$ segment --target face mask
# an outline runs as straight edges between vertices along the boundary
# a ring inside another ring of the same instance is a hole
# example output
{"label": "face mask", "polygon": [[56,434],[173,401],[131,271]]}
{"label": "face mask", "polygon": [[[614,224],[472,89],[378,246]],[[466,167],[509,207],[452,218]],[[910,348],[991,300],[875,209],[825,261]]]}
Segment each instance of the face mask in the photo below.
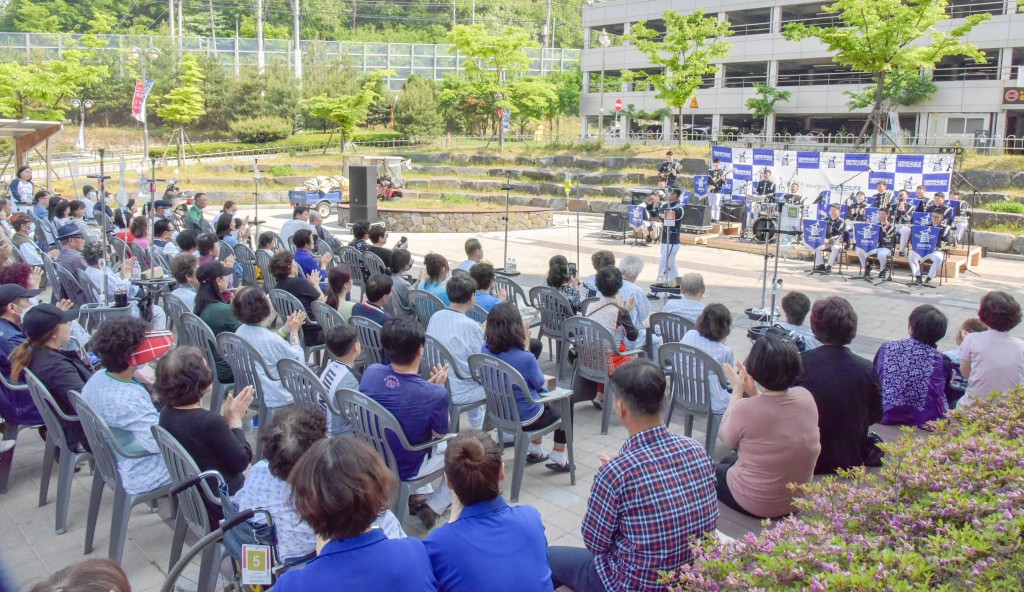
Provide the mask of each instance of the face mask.
{"label": "face mask", "polygon": [[97,195],[96,191],[91,191],[87,193],[87,198],[91,200],[95,200],[97,196]]}
{"label": "face mask", "polygon": [[28,225],[28,233],[30,236],[34,236],[36,228],[34,224],[34,223]]}

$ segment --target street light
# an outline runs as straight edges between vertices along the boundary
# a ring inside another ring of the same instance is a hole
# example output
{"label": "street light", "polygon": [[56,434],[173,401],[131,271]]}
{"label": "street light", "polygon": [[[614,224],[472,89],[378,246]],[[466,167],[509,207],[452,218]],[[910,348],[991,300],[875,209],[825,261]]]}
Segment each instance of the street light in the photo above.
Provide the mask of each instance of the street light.
{"label": "street light", "polygon": [[79,131],[78,138],[76,142],[76,148],[79,150],[84,150],[85,146],[85,141],[84,122],[86,110],[92,108],[94,104],[91,99],[87,99],[81,100],[76,98],[71,100],[72,107],[79,110]]}
{"label": "street light", "polygon": [[[144,50],[134,46],[129,49],[129,54],[132,59],[139,61],[141,68],[141,73],[143,84],[143,92],[145,92],[145,87],[147,79],[146,72],[146,67],[148,62],[154,61],[159,57],[160,53],[158,49],[151,47]],[[144,158],[148,158],[149,151],[148,122],[144,108],[140,114],[144,128]]]}
{"label": "street light", "polygon": [[601,78],[600,81],[600,96],[599,124],[598,141],[603,140],[603,129],[604,94],[605,74],[605,55],[607,47],[610,45],[610,39],[605,29],[602,30],[597,40],[602,47]]}

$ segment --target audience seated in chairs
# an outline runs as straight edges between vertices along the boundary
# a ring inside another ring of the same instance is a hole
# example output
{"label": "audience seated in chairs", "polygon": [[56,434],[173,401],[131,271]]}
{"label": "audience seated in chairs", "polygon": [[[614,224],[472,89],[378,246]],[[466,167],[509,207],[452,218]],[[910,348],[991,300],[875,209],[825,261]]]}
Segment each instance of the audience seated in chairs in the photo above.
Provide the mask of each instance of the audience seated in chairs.
{"label": "audience seated in chairs", "polygon": [[376,273],[368,278],[365,285],[365,302],[355,304],[352,309],[352,316],[364,317],[382,325],[392,318],[385,308],[392,295],[393,281],[392,277]]}
{"label": "audience seated in chairs", "polygon": [[[354,368],[356,361],[362,353],[362,348],[356,328],[350,325],[339,325],[325,330],[325,339],[327,351],[333,359],[329,361],[320,377],[321,382],[327,393],[328,398],[336,403],[336,394],[339,389],[359,390],[359,384],[362,377]],[[328,431],[331,436],[349,434],[353,432],[351,424],[344,418],[332,414],[328,419]]]}
{"label": "audience seated in chairs", "polygon": [[602,268],[610,266],[615,266],[616,261],[615,254],[607,250],[601,250],[594,252],[591,256],[591,262],[595,273],[590,276],[581,282],[583,286],[587,291],[587,297],[600,296],[600,291],[596,282],[597,274]]}
{"label": "audience seated in chairs", "polygon": [[187,305],[190,311],[195,311],[197,289],[199,284],[196,275],[199,264],[198,259],[193,255],[186,253],[181,253],[170,260],[171,267],[170,271],[178,285],[170,294],[178,298]]}
{"label": "audience seated in chairs", "polygon": [[[159,402],[163,405],[158,424],[174,436],[191,457],[200,471],[215,470],[221,474],[230,494],[235,494],[245,481],[245,473],[252,459],[252,450],[242,428],[242,420],[252,401],[255,392],[252,386],[244,388],[236,395],[228,395],[222,406],[223,417],[202,407],[202,400],[212,385],[213,376],[202,351],[194,346],[177,347],[161,358],[156,367],[154,388]],[[204,498],[212,524],[217,524],[224,516],[222,507]]]}
{"label": "audience seated in chairs", "polygon": [[407,273],[412,267],[411,253],[404,249],[395,249],[392,254],[390,265],[392,272],[393,293],[392,297],[397,301],[388,303],[392,316],[399,317],[415,318],[415,313],[409,301],[409,291],[417,287],[419,282],[410,283],[402,274]]}
{"label": "audience seated in chairs", "polygon": [[[733,349],[724,343],[731,331],[732,317],[730,312],[724,305],[716,303],[707,306],[696,319],[696,330],[689,330],[683,337],[681,343],[695,348],[709,355],[722,366],[735,364]],[[713,376],[709,375],[711,403],[712,412],[718,414],[724,413],[729,402],[730,394]]]}
{"label": "audience seated in chairs", "polygon": [[149,232],[148,219],[142,216],[133,217],[129,226],[129,231],[132,237],[132,243],[136,244],[144,250],[148,249],[150,245],[148,240]]}
{"label": "audience seated in chairs", "polygon": [[669,300],[663,308],[663,312],[676,314],[695,322],[705,308],[705,304],[701,301],[705,294],[706,289],[702,275],[697,273],[687,273],[680,278],[680,290],[681,298]]}
{"label": "audience seated in chairs", "polygon": [[[479,353],[484,343],[484,332],[480,325],[465,314],[474,306],[477,285],[470,277],[453,277],[447,282],[446,293],[451,303],[449,307],[434,314],[429,321],[426,333],[439,341],[452,353],[460,374],[464,376],[470,376],[468,362],[469,356]],[[452,402],[459,405],[485,400],[484,387],[471,378],[458,378],[452,370],[447,378]],[[467,412],[470,427],[479,428],[483,426],[485,410],[481,405]]]}
{"label": "audience seated in chairs", "polygon": [[446,258],[439,254],[435,253],[429,253],[424,258],[425,271],[421,273],[419,284],[419,289],[423,290],[439,298],[446,306],[450,305],[445,288],[445,281],[449,275],[449,266]]}
{"label": "audience seated in chairs", "polygon": [[84,235],[77,225],[71,224],[67,224],[57,229],[57,238],[61,245],[60,252],[55,261],[63,266],[74,274],[79,271],[84,271],[87,266],[81,252],[86,244]]}
{"label": "audience seated in chairs", "polygon": [[[73,390],[80,392],[93,375],[88,363],[80,358],[78,351],[67,351],[60,349],[70,338],[72,322],[79,316],[77,310],[67,310],[44,302],[32,307],[25,312],[21,323],[26,339],[10,353],[12,381],[24,382],[24,370],[29,370],[40,379],[62,411],[70,415],[77,415],[67,392]],[[70,448],[75,449],[80,445],[86,449],[90,449],[83,430],[79,423],[68,424],[62,421]]]}
{"label": "audience seated in chairs", "polygon": [[616,412],[630,435],[615,457],[599,455],[601,465],[595,476],[581,530],[585,548],[552,546],[547,549],[554,587],[565,586],[576,592],[619,592],[661,589],[659,572],[675,570],[693,560],[691,545],[715,530],[719,513],[716,499],[714,470],[711,458],[699,443],[689,438],[669,432],[664,425],[664,413],[666,381],[662,368],[643,360],[634,360],[622,366],[611,379]]}
{"label": "audience seated in chairs", "polygon": [[508,301],[508,294],[502,289],[497,296],[490,294],[494,287],[496,275],[493,265],[485,262],[481,262],[473,265],[468,271],[469,275],[474,281],[476,285],[476,290],[475,304],[489,313],[494,306],[504,301]]}
{"label": "audience seated in chairs", "polygon": [[[643,328],[648,319],[651,312],[651,306],[644,290],[635,284],[645,264],[641,258],[633,255],[623,257],[618,267],[622,275],[623,281],[619,294],[625,302],[633,298],[634,306],[630,312],[630,316],[639,333],[636,339],[627,342],[627,349],[637,349],[643,347],[646,341],[646,329]],[[663,339],[658,335],[652,335],[653,352],[656,352]]]}
{"label": "audience seated in chairs", "polygon": [[106,558],[87,558],[58,571],[30,588],[28,592],[131,592],[131,586],[125,573],[118,564]]}
{"label": "audience seated in chairs", "polygon": [[[962,323],[956,335],[956,346],[957,347],[942,353],[954,366],[954,371],[947,392],[947,399],[950,409],[954,409],[965,393],[969,382],[960,372],[962,361],[959,348],[968,334],[987,331],[988,327],[978,318],[969,318]],[[3,283],[2,271],[0,271],[0,283]]]}
{"label": "audience seated in chairs", "polygon": [[334,590],[343,582],[345,590],[352,592],[376,592],[380,590],[401,590],[405,592],[434,592],[438,587],[422,540],[414,538],[389,539],[383,530],[371,527],[388,505],[395,486],[393,475],[370,446],[355,438],[318,439],[300,458],[288,476],[292,502],[299,516],[315,532],[318,555],[302,569],[288,571],[281,576],[274,589],[279,592],[314,592]]}
{"label": "audience seated in chairs", "polygon": [[94,374],[82,388],[81,395],[90,404],[118,438],[125,438],[121,443],[126,449],[143,450],[156,454],[144,457],[119,460],[118,467],[125,490],[132,494],[150,491],[170,482],[170,477],[150,428],[159,423],[159,414],[146,388],[133,377],[137,369],[165,354],[173,345],[173,336],[164,330],[148,333],[144,321],[129,317],[109,319],[98,327],[87,347],[98,356],[104,369]]}
{"label": "audience seated in chairs", "polygon": [[[195,273],[198,288],[195,298],[195,314],[209,326],[214,336],[224,332],[235,333],[242,324],[236,317],[231,306],[225,299],[233,297],[234,293],[227,291],[231,271],[218,261],[211,261],[201,265]],[[229,364],[215,351],[217,378],[223,384],[230,384],[234,382],[233,373]]]}
{"label": "audience seated in chairs", "polygon": [[[0,288],[0,370],[7,381],[11,382],[11,363],[9,357],[14,349],[26,342],[26,335],[22,330],[23,315],[31,306],[29,299],[38,295],[40,290],[28,290],[16,284],[2,284]],[[43,420],[30,395],[27,390],[10,390],[0,383],[0,416],[6,422],[22,425],[41,425]],[[13,439],[10,445],[0,446],[0,452],[6,451],[7,446],[13,446]]]}
{"label": "audience seated in chairs", "polygon": [[[514,391],[523,430],[533,431],[552,425],[560,418],[558,411],[549,404],[533,404],[530,399],[537,400],[546,390],[546,381],[536,356],[527,350],[530,346],[528,327],[524,323],[518,309],[514,304],[506,302],[495,306],[489,315],[484,330],[484,343],[481,353],[492,355],[505,362],[521,374],[530,391],[529,398],[516,387]],[[532,441],[529,446],[527,463],[532,464],[550,460],[545,466],[556,472],[570,472],[570,467],[565,453],[566,435],[564,429],[557,429],[554,433],[554,444],[550,455],[545,453],[540,440]]]}
{"label": "audience seated in chairs", "polygon": [[338,311],[343,319],[347,322],[351,316],[356,302],[349,300],[350,295],[353,284],[351,268],[343,263],[337,263],[327,274],[327,283],[328,289],[325,296],[326,304]]}
{"label": "audience seated in chairs", "polygon": [[394,250],[386,247],[388,235],[386,228],[383,224],[375,224],[370,226],[368,233],[368,237],[370,245],[367,249],[368,252],[372,253],[382,260],[385,266],[390,266],[390,260]]}
{"label": "audience seated in chairs", "polygon": [[[125,260],[119,275],[106,266],[101,267],[101,263],[104,259],[103,247],[101,243],[95,243],[84,247],[82,254],[88,267],[83,271],[86,276],[102,293],[104,282],[106,282],[107,293],[111,300],[119,290],[125,290],[130,297],[141,297],[145,295],[143,289],[135,286],[131,283],[132,265],[132,260],[129,256]],[[152,304],[150,326],[154,329],[164,329],[166,325],[166,313],[160,305]],[[142,314],[139,304],[132,307],[131,313],[133,317],[138,317]]]}
{"label": "audience seated in chairs", "polygon": [[174,240],[166,244],[164,248],[164,254],[169,257],[173,257],[182,252],[192,254],[198,257],[197,248],[197,240],[200,234],[199,230],[193,229],[186,229],[179,232]]}
{"label": "audience seated in chairs", "polygon": [[500,447],[489,434],[477,429],[469,429],[461,432],[449,445],[445,453],[445,476],[454,494],[452,516],[449,523],[435,530],[424,540],[439,587],[447,592],[550,592],[553,588],[547,557],[547,542],[540,514],[535,507],[527,505],[510,506],[500,494],[500,485],[506,476]]}
{"label": "audience seated in chairs", "polygon": [[[256,508],[266,508],[273,517],[279,556],[286,563],[292,565],[305,562],[316,557],[317,539],[311,527],[300,517],[291,501],[292,490],[287,481],[288,475],[303,454],[319,441],[324,439],[325,427],[324,414],[316,409],[295,407],[283,410],[274,416],[262,437],[264,458],[252,466],[241,489],[232,498],[237,511]],[[266,530],[264,518],[260,513],[248,522],[227,532],[223,541],[236,561],[242,562],[241,547],[258,539],[264,545]],[[391,510],[384,510],[373,523],[390,539],[401,539],[407,537]]]}
{"label": "audience seated in chairs", "polygon": [[567,298],[572,308],[574,315],[580,311],[581,301],[581,296],[578,278],[570,274],[568,261],[563,255],[555,255],[549,259],[549,268],[546,280],[546,285],[559,291]]}
{"label": "audience seated in chairs", "polygon": [[320,282],[322,278],[320,270],[314,269],[308,279],[301,275],[301,271],[298,267],[291,252],[284,250],[276,252],[271,258],[268,271],[276,280],[275,288],[282,290],[296,297],[302,304],[306,314],[306,320],[303,325],[303,332],[306,346],[311,346],[323,344],[323,338],[320,326],[313,321],[312,303],[324,299],[320,286]]}
{"label": "audience seated in chairs", "polygon": [[822,346],[802,353],[803,372],[796,385],[806,388],[814,397],[818,410],[818,422],[821,439],[821,450],[815,468],[815,474],[833,473],[840,468],[846,469],[864,465],[877,466],[881,461],[881,454],[868,430],[869,426],[882,420],[881,384],[871,362],[853,353],[847,346],[857,334],[857,316],[851,304],[844,298],[833,296],[815,302],[811,311],[811,328]]}
{"label": "audience seated in chairs", "polygon": [[732,386],[732,393],[720,427],[719,437],[727,447],[739,450],[739,456],[730,453],[716,467],[718,499],[727,506],[748,515],[760,518],[776,518],[794,513],[793,496],[788,485],[810,483],[820,448],[817,410],[812,396],[806,389],[794,386],[802,371],[800,354],[794,344],[775,335],[766,335],[756,341],[746,359],[734,369],[730,364],[724,368]]}
{"label": "audience seated in chairs", "polygon": [[[288,358],[304,362],[304,353],[299,341],[299,331],[306,319],[306,314],[302,311],[297,311],[287,318],[283,328],[279,331],[274,331],[265,327],[273,312],[268,296],[257,286],[246,286],[237,291],[231,303],[231,308],[235,316],[242,324],[235,332],[258,351],[271,371],[275,376],[277,363],[280,359]],[[293,403],[293,395],[277,380],[272,380],[258,368],[259,377],[265,404],[268,408],[276,409]]]}
{"label": "audience seated in chairs", "polygon": [[978,317],[989,329],[985,331],[966,335],[959,349],[961,360],[960,370],[963,377],[969,381],[966,393],[957,406],[970,405],[975,398],[986,397],[994,391],[1004,392],[1024,383],[1024,341],[1008,333],[1022,321],[1021,307],[1011,294],[1000,291],[993,291],[986,294],[980,302]]}
{"label": "audience seated in chairs", "polygon": [[[360,383],[360,390],[392,413],[400,424],[410,444],[417,445],[445,436],[450,425],[448,392],[444,385],[448,375],[448,367],[435,367],[429,381],[422,378],[419,369],[426,336],[421,325],[413,319],[391,319],[382,326],[381,342],[390,364],[374,364],[365,370]],[[397,438],[389,435],[389,443],[397,463],[399,476],[404,480],[435,471],[443,465],[443,442],[431,456],[430,450],[410,451],[403,449]],[[419,517],[425,528],[432,528],[438,517],[451,505],[451,493],[443,478],[435,490],[428,485],[415,491],[408,501],[411,513]]]}
{"label": "audience seated in chairs", "polygon": [[[621,272],[612,264],[600,268],[595,275],[594,284],[601,296],[598,301],[588,307],[585,316],[595,321],[610,332],[617,351],[607,351],[609,376],[613,374],[618,367],[632,359],[632,356],[623,356],[618,353],[626,351],[625,342],[637,340],[639,332],[633,321],[631,313],[635,305],[635,300],[624,301],[618,294],[623,284]],[[574,386],[574,390],[578,390],[576,398],[583,400],[590,399],[598,409],[603,407],[605,385],[582,379]]]}
{"label": "audience seated in chairs", "polygon": [[820,347],[821,343],[815,338],[812,331],[802,325],[811,308],[811,301],[803,292],[791,291],[782,298],[781,305],[786,321],[776,321],[775,325],[787,330],[803,340],[803,351]]}
{"label": "audience seated in chairs", "polygon": [[[301,270],[304,276],[308,277],[312,283],[314,271],[318,273],[321,279],[326,278],[327,274],[324,269],[331,261],[334,253],[330,252],[322,253],[318,260],[311,252],[313,245],[313,233],[308,229],[299,229],[293,236],[293,242],[296,248],[294,255],[295,262]],[[320,284],[317,280],[316,284]]]}
{"label": "audience seated in chairs", "polygon": [[461,262],[457,267],[465,271],[471,271],[472,267],[483,260],[483,249],[479,239],[471,238],[465,241],[464,248],[467,259]]}
{"label": "audience seated in chairs", "polygon": [[911,425],[921,428],[928,422],[944,418],[948,411],[947,388],[953,372],[953,365],[937,349],[936,344],[946,335],[947,317],[933,305],[921,305],[914,309],[909,318],[909,338],[883,343],[875,355],[874,366],[881,383],[883,411],[882,424],[891,425]]}

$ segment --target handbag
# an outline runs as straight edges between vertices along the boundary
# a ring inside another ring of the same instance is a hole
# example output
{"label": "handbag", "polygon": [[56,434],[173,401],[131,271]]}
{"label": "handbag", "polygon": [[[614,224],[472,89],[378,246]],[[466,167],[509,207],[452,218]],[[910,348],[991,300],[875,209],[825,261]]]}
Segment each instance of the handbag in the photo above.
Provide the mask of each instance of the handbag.
{"label": "handbag", "polygon": [[861,447],[862,457],[865,466],[872,467],[881,467],[884,453],[877,445],[884,443],[880,436],[874,432],[869,430],[864,439]]}

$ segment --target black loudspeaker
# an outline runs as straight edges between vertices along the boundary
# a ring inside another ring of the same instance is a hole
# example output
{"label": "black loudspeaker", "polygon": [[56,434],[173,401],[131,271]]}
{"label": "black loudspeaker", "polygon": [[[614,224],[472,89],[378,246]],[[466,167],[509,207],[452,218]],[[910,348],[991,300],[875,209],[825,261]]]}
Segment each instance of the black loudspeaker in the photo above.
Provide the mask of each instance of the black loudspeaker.
{"label": "black loudspeaker", "polygon": [[724,200],[721,205],[720,214],[720,220],[723,222],[731,222],[735,223],[743,221],[744,217],[745,207],[745,201],[729,200]]}
{"label": "black loudspeaker", "polygon": [[604,214],[603,231],[608,232],[623,233],[628,232],[628,213],[619,211],[606,211]]}
{"label": "black loudspeaker", "polygon": [[377,170],[375,166],[349,165],[349,192],[350,222],[366,221],[372,223],[379,221],[377,206],[376,174]]}
{"label": "black loudspeaker", "polygon": [[682,227],[711,227],[711,210],[709,206],[703,205],[685,205],[681,225]]}

